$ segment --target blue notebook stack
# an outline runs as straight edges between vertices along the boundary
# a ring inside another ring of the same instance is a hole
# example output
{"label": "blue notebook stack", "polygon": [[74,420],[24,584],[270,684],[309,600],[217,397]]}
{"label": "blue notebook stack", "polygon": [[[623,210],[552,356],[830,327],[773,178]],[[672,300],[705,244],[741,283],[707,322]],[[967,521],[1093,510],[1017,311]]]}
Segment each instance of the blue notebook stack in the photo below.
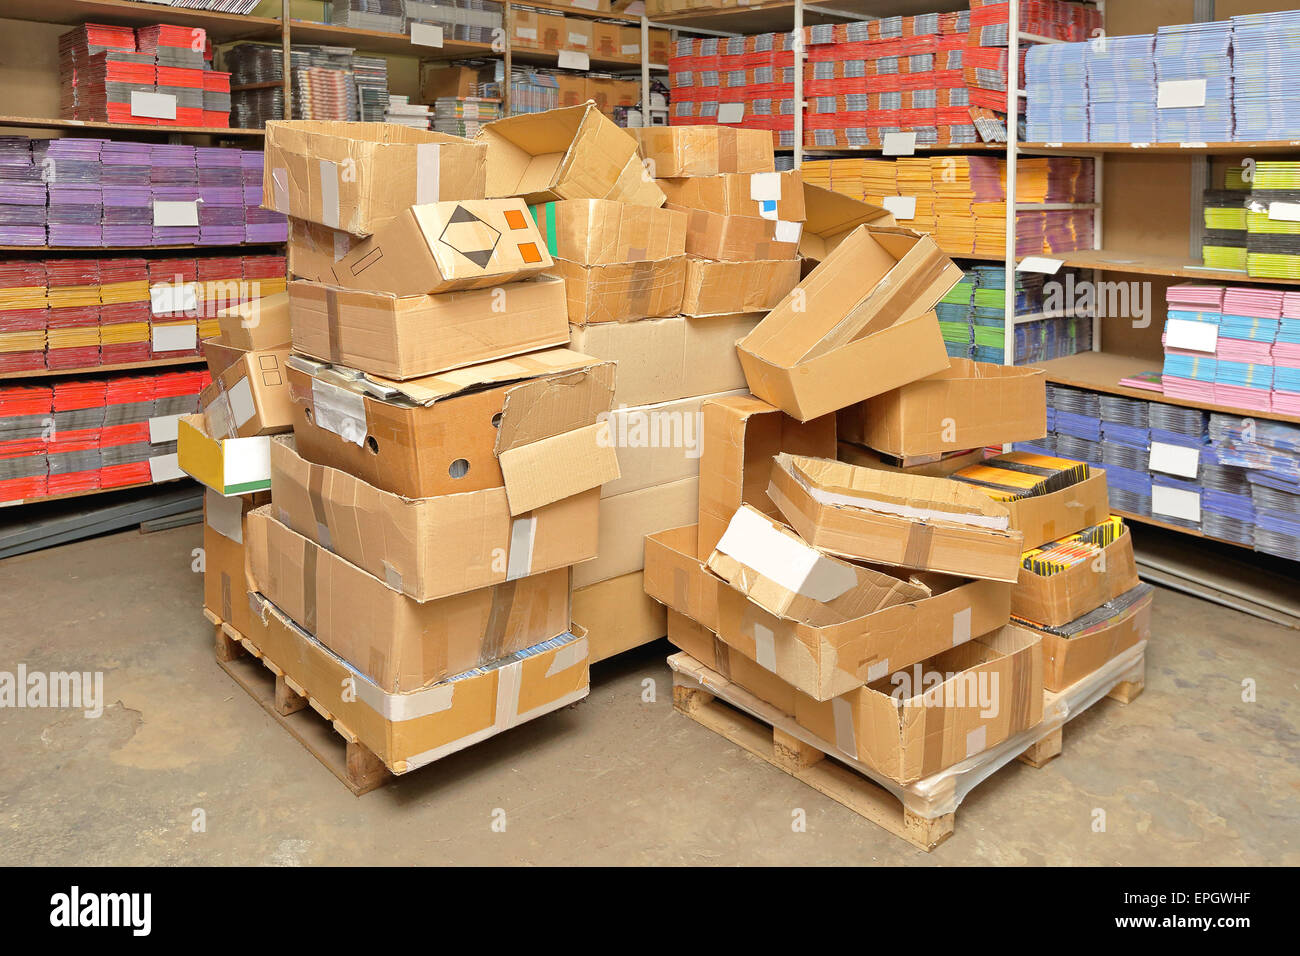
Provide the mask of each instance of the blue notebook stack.
{"label": "blue notebook stack", "polygon": [[[1233,131],[1232,64],[1231,55],[1232,27],[1229,20],[1164,26],[1158,29],[1155,45],[1155,65],[1157,84],[1157,121],[1158,137],[1161,142],[1224,142],[1232,140]],[[1190,99],[1177,102],[1203,102],[1198,106],[1160,106],[1162,91],[1168,102],[1179,93],[1190,94]]]}
{"label": "blue notebook stack", "polygon": [[1233,106],[1236,141],[1282,140],[1300,137],[1300,41],[1300,10],[1237,16],[1231,19],[1233,51]]}
{"label": "blue notebook stack", "polygon": [[1087,42],[1074,43],[1038,44],[1030,46],[1025,56],[1025,83],[1027,95],[1026,120],[1026,139],[1031,142],[1087,142],[1089,129],[1087,74]]}
{"label": "blue notebook stack", "polygon": [[1089,142],[1157,142],[1156,99],[1157,89],[1154,59],[1155,35],[1133,36],[1099,38],[1086,44],[1087,81],[1089,109]]}

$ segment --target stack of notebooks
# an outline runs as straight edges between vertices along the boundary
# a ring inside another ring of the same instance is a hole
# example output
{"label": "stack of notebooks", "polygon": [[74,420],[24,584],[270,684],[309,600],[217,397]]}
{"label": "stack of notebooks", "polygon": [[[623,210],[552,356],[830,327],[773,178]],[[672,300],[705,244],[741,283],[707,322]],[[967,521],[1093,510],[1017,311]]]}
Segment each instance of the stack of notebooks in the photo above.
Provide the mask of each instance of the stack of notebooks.
{"label": "stack of notebooks", "polygon": [[433,104],[432,128],[437,131],[469,138],[475,137],[483,125],[501,117],[501,104],[498,100],[480,98],[438,97]]}
{"label": "stack of notebooks", "polygon": [[1154,62],[1155,37],[1151,35],[1118,37],[1108,36],[1086,44],[1086,52],[1089,113],[1089,142],[1157,142],[1157,85]]}
{"label": "stack of notebooks", "polygon": [[1087,44],[1082,43],[1034,44],[1027,52],[1025,62],[1025,88],[1027,92],[1026,139],[1032,142],[1085,142],[1088,138]]}
{"label": "stack of notebooks", "polygon": [[30,140],[23,136],[0,136],[0,245],[40,246],[46,243],[46,222],[48,191],[41,166],[37,165],[31,150]]}
{"label": "stack of notebooks", "polygon": [[[406,32],[411,33],[411,24],[418,22],[442,27],[444,40],[452,40],[490,44],[499,36],[503,26],[502,5],[492,0],[440,0],[433,2],[426,0],[405,0]],[[574,6],[588,6],[591,10],[596,8],[585,3],[575,3]]]}
{"label": "stack of notebooks", "polygon": [[46,368],[45,359],[46,332],[48,321],[47,281],[44,262],[39,260],[19,260],[0,263],[0,372],[32,371]]}
{"label": "stack of notebooks", "polygon": [[1249,198],[1249,185],[1243,180],[1243,167],[1229,167],[1225,172],[1224,189],[1207,189],[1203,193],[1204,234],[1202,244],[1203,264],[1210,268],[1245,272],[1247,268],[1247,206]]}
{"label": "stack of notebooks", "polygon": [[21,386],[0,386],[0,501],[11,502],[43,497],[48,494],[48,468],[46,459],[47,439],[52,411],[52,390],[49,386],[25,385]]}
{"label": "stack of notebooks", "polygon": [[1236,16],[1231,19],[1233,54],[1233,108],[1236,139],[1243,141],[1292,139],[1300,136],[1300,78],[1296,70],[1296,52],[1300,47],[1300,9],[1284,12]]}
{"label": "stack of notebooks", "polygon": [[1158,28],[1154,51],[1156,79],[1159,84],[1174,84],[1160,88],[1167,102],[1157,102],[1157,139],[1162,142],[1226,142],[1233,138],[1233,89],[1231,56],[1232,28],[1228,20],[1165,26]]}
{"label": "stack of notebooks", "polygon": [[359,29],[392,33],[403,33],[405,24],[405,11],[402,0],[331,0],[331,24]]}
{"label": "stack of notebooks", "polygon": [[1288,213],[1278,215],[1274,204],[1286,204],[1284,208],[1290,209],[1300,202],[1300,161],[1262,160],[1256,163],[1246,210],[1246,268],[1249,276],[1262,278],[1285,279],[1300,279],[1300,224]]}

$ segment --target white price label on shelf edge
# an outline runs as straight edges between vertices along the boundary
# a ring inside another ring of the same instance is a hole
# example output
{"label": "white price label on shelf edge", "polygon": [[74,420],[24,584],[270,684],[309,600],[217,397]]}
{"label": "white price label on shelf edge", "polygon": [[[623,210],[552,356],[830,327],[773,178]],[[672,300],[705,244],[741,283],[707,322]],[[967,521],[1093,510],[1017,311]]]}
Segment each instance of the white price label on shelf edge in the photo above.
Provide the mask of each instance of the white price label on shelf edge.
{"label": "white price label on shelf edge", "polygon": [[140,91],[133,91],[131,95],[130,110],[132,116],[136,117],[175,120],[176,116],[177,101],[175,95],[160,93]]}
{"label": "white price label on shelf edge", "polygon": [[915,218],[916,206],[916,196],[888,196],[883,198],[883,206],[888,211],[899,221],[911,220]]}
{"label": "white price label on shelf edge", "polygon": [[1165,335],[1165,347],[1190,351],[1212,354],[1216,351],[1219,326],[1214,323],[1174,318],[1170,318],[1166,320]]}
{"label": "white price label on shelf edge", "polygon": [[177,325],[157,325],[152,327],[151,345],[154,352],[179,351],[191,351],[198,347],[197,323],[184,323]]}
{"label": "white price label on shelf edge", "polygon": [[1193,80],[1180,80],[1162,81],[1158,83],[1157,104],[1158,108],[1193,108],[1204,107],[1206,103],[1206,79],[1195,79]]}
{"label": "white price label on shelf edge", "polygon": [[1149,470],[1192,479],[1197,477],[1200,458],[1199,448],[1152,441],[1149,454]]}
{"label": "white price label on shelf edge", "polygon": [[1201,521],[1201,497],[1199,493],[1181,489],[1157,485],[1152,486],[1152,515],[1172,517],[1194,522]]}
{"label": "white price label on shelf edge", "polygon": [[149,419],[149,439],[151,444],[158,444],[175,441],[178,437],[178,423],[181,413],[170,415],[154,416]]}
{"label": "white price label on shelf edge", "polygon": [[149,462],[150,466],[151,481],[155,483],[181,478],[185,473],[179,468],[177,452],[150,458]]}
{"label": "white price label on shelf edge", "polygon": [[590,56],[586,52],[567,50],[561,50],[558,54],[557,64],[558,68],[581,70],[590,70]]}
{"label": "white price label on shelf edge", "polygon": [[1040,256],[1027,256],[1019,263],[1016,272],[1029,272],[1053,275],[1057,274],[1063,264],[1063,260]]}
{"label": "white price label on shelf edge", "polygon": [[444,43],[443,26],[416,22],[411,22],[410,37],[413,44],[437,48],[442,48]]}
{"label": "white price label on shelf edge", "polygon": [[1300,222],[1300,203],[1288,202],[1270,202],[1268,206],[1268,218],[1271,220],[1293,222]]}
{"label": "white price label on shelf edge", "polygon": [[916,132],[901,132],[899,133],[885,133],[882,139],[882,156],[910,156],[915,154],[916,140]]}
{"label": "white price label on shelf edge", "polygon": [[151,310],[154,315],[193,312],[197,311],[198,293],[198,285],[194,282],[177,284],[159,283],[149,287]]}
{"label": "white price label on shelf edge", "polygon": [[717,122],[720,124],[731,124],[743,122],[744,117],[744,103],[724,103],[719,105],[717,115]]}
{"label": "white price label on shelf edge", "polygon": [[197,201],[153,201],[153,225],[163,227],[195,227],[199,225]]}

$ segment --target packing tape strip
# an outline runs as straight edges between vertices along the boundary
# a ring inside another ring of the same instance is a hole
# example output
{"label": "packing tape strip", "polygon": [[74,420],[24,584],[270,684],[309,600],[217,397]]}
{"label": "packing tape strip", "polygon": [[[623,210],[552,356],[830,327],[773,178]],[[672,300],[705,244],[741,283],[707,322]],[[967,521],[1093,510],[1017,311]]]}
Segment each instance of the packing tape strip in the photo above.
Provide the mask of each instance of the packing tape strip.
{"label": "packing tape strip", "polygon": [[776,672],[775,647],[775,635],[771,629],[755,621],[751,621],[752,634],[755,644],[755,659],[759,665],[772,672]]}
{"label": "packing tape strip", "polygon": [[966,607],[954,613],[952,620],[952,645],[957,646],[970,640],[972,636],[972,608]]}
{"label": "packing tape strip", "polygon": [[891,672],[889,658],[884,658],[869,665],[867,670],[866,679],[866,683],[870,683],[888,675]]}
{"label": "packing tape strip", "polygon": [[317,601],[317,565],[318,549],[311,542],[304,540],[303,573],[303,585],[304,615],[303,626],[314,635],[318,633]]}
{"label": "packing tape strip", "polygon": [[507,561],[506,580],[509,581],[528,576],[531,572],[537,520],[534,515],[511,519],[509,548]]}
{"label": "packing tape strip", "polygon": [[289,214],[288,183],[288,172],[286,168],[278,167],[271,170],[273,209],[284,214]]}
{"label": "packing tape strip", "polygon": [[717,140],[718,148],[716,172],[723,173],[736,169],[738,152],[737,143],[738,137],[736,133],[719,130]]}
{"label": "packing tape strip", "polygon": [[987,748],[987,729],[985,725],[981,725],[967,733],[966,742],[966,751],[965,756],[970,757],[981,752]]}
{"label": "packing tape strip", "polygon": [[323,501],[323,486],[325,475],[325,468],[320,465],[309,465],[307,489],[309,499],[313,513],[317,531],[317,541],[322,547],[332,551],[332,538],[329,527],[328,514]]}
{"label": "packing tape strip", "polygon": [[503,648],[513,605],[517,586],[513,580],[492,587],[491,606],[483,640],[484,658],[488,660],[496,660],[503,656]]}
{"label": "packing tape strip", "polygon": [[518,721],[518,711],[523,669],[523,661],[516,661],[497,669],[497,693],[495,715],[493,725],[494,732],[499,732],[514,726]]}
{"label": "packing tape strip", "polygon": [[628,307],[633,318],[651,315],[653,310],[650,309],[652,295],[654,291],[657,265],[654,261],[639,261],[631,264],[628,282]]}
{"label": "packing tape strip", "polygon": [[227,622],[232,620],[232,584],[229,573],[223,570],[221,573],[221,607],[222,619]]}
{"label": "packing tape strip", "polygon": [[555,651],[544,677],[549,678],[583,662],[588,656],[587,639],[583,637],[571,641]]}
{"label": "packing tape strip", "polygon": [[440,144],[434,143],[417,144],[416,151],[416,204],[434,203],[441,200],[440,189]]}
{"label": "packing tape strip", "polygon": [[328,343],[327,348],[327,353],[331,361],[336,362],[341,361],[341,354],[338,339],[338,290],[328,286],[325,290],[326,326]]}
{"label": "packing tape strip", "polygon": [[913,568],[923,568],[928,562],[930,552],[933,542],[934,528],[927,523],[909,522],[901,564],[906,567]]}
{"label": "packing tape strip", "polygon": [[318,162],[319,179],[321,202],[321,216],[324,224],[334,229],[340,229],[339,188],[338,168],[336,163],[321,158]]}
{"label": "packing tape strip", "polygon": [[836,746],[840,751],[856,759],[858,758],[856,739],[852,717],[852,704],[844,697],[836,697],[831,700]]}

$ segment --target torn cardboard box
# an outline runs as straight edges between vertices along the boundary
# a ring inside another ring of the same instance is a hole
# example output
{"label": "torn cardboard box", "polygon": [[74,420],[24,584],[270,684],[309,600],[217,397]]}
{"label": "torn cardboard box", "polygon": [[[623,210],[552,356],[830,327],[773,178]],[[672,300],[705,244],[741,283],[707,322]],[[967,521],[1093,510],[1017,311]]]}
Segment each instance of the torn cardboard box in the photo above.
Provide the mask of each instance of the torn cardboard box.
{"label": "torn cardboard box", "polygon": [[414,600],[275,520],[268,505],[249,514],[247,540],[251,576],[257,590],[311,634],[390,694],[415,690],[466,670],[480,666],[569,631],[570,622],[570,570],[556,570],[423,603]]}
{"label": "torn cardboard box", "polygon": [[988,635],[978,637],[830,701],[817,701],[804,694],[797,695],[795,716],[799,724],[833,746],[827,753],[839,752],[862,762],[899,783],[908,784],[938,772],[994,746],[1043,720],[1042,646],[1037,634],[1010,624]]}
{"label": "torn cardboard box", "polygon": [[797,221],[774,220],[753,216],[724,215],[670,204],[665,208],[686,212],[689,216],[685,251],[692,256],[724,261],[791,260],[795,258],[802,224]]}
{"label": "torn cardboard box", "polygon": [[638,155],[636,141],[599,111],[594,102],[579,106],[508,117],[485,124],[474,141],[487,146],[487,195],[491,197],[521,197],[531,204],[570,199],[606,199],[654,207],[664,205],[663,192],[647,174]]}
{"label": "torn cardboard box", "polygon": [[1129,529],[1125,526],[1120,535],[1093,560],[1079,562],[1052,575],[1040,575],[1022,566],[1011,594],[1011,611],[1016,618],[1035,626],[1063,626],[1135,587],[1140,583]]}
{"label": "torn cardboard box", "polygon": [[291,338],[288,291],[253,299],[219,311],[216,316],[220,330],[220,338],[228,346],[245,351],[268,348],[288,344]]}
{"label": "torn cardboard box", "polygon": [[593,265],[654,260],[683,255],[685,251],[687,218],[683,212],[606,200],[578,199],[531,205],[530,210],[551,256],[584,265]]}
{"label": "torn cardboard box", "polygon": [[618,477],[616,453],[598,416],[612,408],[614,365],[565,349],[552,349],[399,383],[294,355],[288,363],[296,449],[305,459],[349,472],[386,491],[414,499],[504,486],[513,516],[571,496]]}
{"label": "torn cardboard box", "polygon": [[669,609],[667,613],[668,639],[675,646],[683,650],[698,662],[730,680],[782,713],[793,716],[795,710],[797,693],[794,687],[743,655],[735,652],[711,631],[686,616]]}
{"label": "torn cardboard box", "polygon": [[553,263],[533,220],[522,200],[499,199],[464,202],[444,202],[410,207],[395,218],[377,226],[374,234],[360,242],[333,265],[334,284],[347,288],[386,292],[398,295],[416,295],[499,286],[549,269]]}
{"label": "torn cardboard box", "polygon": [[748,262],[722,262],[688,256],[686,263],[681,313],[688,316],[707,316],[753,312],[765,313],[776,307],[799,282],[800,270],[797,260],[764,260]]}
{"label": "torn cardboard box", "polygon": [[675,126],[671,127],[649,127],[630,130],[647,164],[647,170],[655,178],[710,176],[725,173],[761,173],[775,171],[773,138],[770,131],[738,129],[712,126]]}
{"label": "torn cardboard box", "polygon": [[1024,537],[1023,547],[1027,550],[1103,522],[1110,514],[1105,471],[1090,467],[1088,478],[1054,492],[1002,502],[1010,514],[1012,528],[1021,531]]}
{"label": "torn cardboard box", "polygon": [[614,402],[618,405],[637,406],[744,388],[745,380],[734,345],[760,322],[762,314],[740,314],[701,318],[675,317],[623,323],[602,323],[572,328],[571,346],[589,356],[618,363],[618,374]]}
{"label": "torn cardboard box", "polygon": [[408,207],[445,201],[482,199],[485,195],[486,147],[480,143],[441,133],[385,123],[303,121],[271,121],[266,124],[263,206],[290,216],[362,236],[372,234],[379,224],[404,212]]}
{"label": "torn cardboard box", "polygon": [[686,270],[686,256],[676,256],[671,258],[599,265],[583,265],[557,258],[551,271],[564,280],[567,321],[576,327],[599,324],[632,322],[649,318],[664,318],[678,315],[681,309]]}
{"label": "torn cardboard box", "polygon": [[419,602],[515,580],[581,562],[596,557],[599,490],[593,488],[518,516],[511,516],[503,487],[411,500],[376,488],[345,472],[308,462],[295,453],[291,440],[285,436],[271,443],[271,480],[275,514],[282,523]]}
{"label": "torn cardboard box", "polygon": [[574,587],[583,587],[643,569],[644,565],[644,545],[646,536],[662,530],[693,523],[696,519],[698,479],[693,477],[600,499],[598,558],[574,567]]}
{"label": "torn cardboard box", "polygon": [[805,220],[799,246],[799,253],[808,271],[827,257],[852,231],[860,226],[891,227],[898,225],[893,215],[881,207],[860,201],[841,193],[804,182],[802,186]]}
{"label": "torn cardboard box", "polygon": [[900,458],[935,455],[985,446],[1040,439],[1046,434],[1045,372],[1037,368],[996,365],[952,357],[948,368],[839,411],[839,437]]}
{"label": "torn cardboard box", "polygon": [[1064,628],[1073,632],[1068,635],[1034,627],[1032,631],[1041,638],[1043,648],[1044,686],[1048,691],[1059,692],[1083,679],[1126,650],[1150,638],[1150,621],[1154,590],[1150,585],[1138,583],[1129,592],[1115,596],[1127,606],[1117,612],[1098,610],[1096,622]]}
{"label": "torn cardboard box", "polygon": [[808,544],[845,558],[1014,583],[1020,569],[1022,534],[1010,529],[1007,510],[967,485],[948,479],[898,475],[824,459],[809,458],[780,453],[772,470],[768,494],[785,518]]}
{"label": "torn cardboard box", "polygon": [[801,174],[796,170],[789,171],[741,174],[735,173],[699,177],[662,179],[658,181],[670,205],[691,210],[700,210],[724,216],[740,216],[790,222],[804,222],[805,209]]}
{"label": "torn cardboard box", "polygon": [[857,444],[841,441],[838,446],[838,459],[857,466],[903,474],[933,477],[947,477],[964,467],[982,462],[985,458],[984,447],[937,456],[923,456],[919,459],[900,460]]}
{"label": "torn cardboard box", "polygon": [[962,276],[961,270],[938,250],[932,239],[907,230],[858,227],[772,311],[738,346],[749,387],[754,394],[801,420],[818,417],[947,368],[949,361],[933,306]]}
{"label": "torn cardboard box", "polygon": [[523,723],[582,699],[589,692],[588,647],[585,635],[568,631],[481,667],[462,672],[430,686],[404,692],[389,691],[310,634],[262,595],[254,595],[260,624],[256,643],[262,654],[368,748],[396,775],[407,773]]}
{"label": "torn cardboard box", "polygon": [[293,348],[302,354],[401,381],[569,343],[564,281],[545,276],[490,289],[475,289],[431,295],[397,296],[389,293],[348,290],[304,280],[293,281],[289,288],[293,314]]}
{"label": "torn cardboard box", "polygon": [[783,452],[817,458],[832,456],[835,446],[835,418],[829,415],[806,423],[800,423],[760,400],[746,395],[711,399],[703,404],[703,434],[700,467],[699,527],[699,557],[708,558],[737,509],[747,503],[769,517],[779,517],[779,512],[767,493],[771,478],[774,455]]}
{"label": "torn cardboard box", "polygon": [[667,634],[666,612],[664,606],[644,593],[642,572],[636,571],[574,590],[573,599],[573,616],[576,623],[587,630],[592,664],[662,638]]}
{"label": "torn cardboard box", "polygon": [[203,414],[184,415],[177,421],[177,461],[180,469],[209,488],[224,496],[240,495],[270,490],[270,436],[224,439],[214,438],[207,432]]}
{"label": "torn cardboard box", "polygon": [[292,424],[292,410],[285,367],[291,350],[287,346],[249,351],[231,348],[217,338],[204,341],[203,348],[210,367],[221,367],[199,397],[207,433],[214,438],[245,438],[288,431]]}
{"label": "torn cardboard box", "polygon": [[336,262],[344,258],[362,239],[341,230],[337,230],[303,220],[290,218],[288,240],[286,246],[288,272],[290,276],[319,282],[334,283],[333,269]]}

